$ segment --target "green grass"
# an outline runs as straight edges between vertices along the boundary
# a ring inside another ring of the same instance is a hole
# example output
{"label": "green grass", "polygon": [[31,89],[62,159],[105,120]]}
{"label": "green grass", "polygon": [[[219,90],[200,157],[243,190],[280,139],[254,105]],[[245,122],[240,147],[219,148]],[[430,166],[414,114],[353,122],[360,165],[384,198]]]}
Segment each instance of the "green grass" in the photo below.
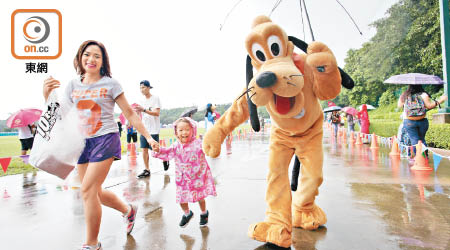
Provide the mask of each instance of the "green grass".
{"label": "green grass", "polygon": [[20,155],[21,153],[21,145],[18,136],[0,136],[0,157],[15,156]]}
{"label": "green grass", "polygon": [[[387,106],[378,108],[372,111],[369,111],[370,125],[370,132],[383,137],[390,137],[397,134],[398,128],[402,121],[400,117],[402,111],[396,108],[396,104],[392,104]],[[437,109],[433,109],[428,111],[426,115],[429,122],[429,128],[426,134],[425,138],[427,142],[428,146],[450,150],[450,141],[447,139],[450,138],[450,124],[433,124],[433,115],[439,111]]]}
{"label": "green grass", "polygon": [[[21,155],[21,145],[18,136],[0,136],[0,158],[6,157],[17,156]],[[28,164],[24,164],[20,158],[14,157],[11,161],[6,173],[6,175],[1,168],[0,172],[0,176],[18,174],[29,172],[36,171],[36,168]]]}

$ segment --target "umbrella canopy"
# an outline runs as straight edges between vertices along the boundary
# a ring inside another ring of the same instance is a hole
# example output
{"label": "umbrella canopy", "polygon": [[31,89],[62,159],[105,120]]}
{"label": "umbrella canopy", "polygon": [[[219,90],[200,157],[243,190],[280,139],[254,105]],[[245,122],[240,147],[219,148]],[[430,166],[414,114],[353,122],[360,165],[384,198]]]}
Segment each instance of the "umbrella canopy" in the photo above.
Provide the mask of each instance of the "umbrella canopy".
{"label": "umbrella canopy", "polygon": [[6,125],[10,128],[24,127],[38,120],[39,120],[40,117],[42,113],[42,110],[36,109],[21,109],[10,116],[7,120]]}
{"label": "umbrella canopy", "polygon": [[184,111],[180,116],[181,117],[189,117],[195,113],[197,112],[198,108],[196,107],[191,107],[193,108],[189,108]]}
{"label": "umbrella canopy", "polygon": [[[123,114],[122,112],[119,116],[119,120],[120,120],[122,124],[125,124],[126,123],[126,119],[124,115]],[[134,103],[132,105],[131,103],[131,107],[133,108],[133,111],[135,107],[139,105],[135,103]],[[135,113],[138,113],[139,116],[142,120],[142,114],[140,111],[139,113],[137,112]]]}
{"label": "umbrella canopy", "polygon": [[328,112],[337,111],[343,109],[339,106],[331,106],[333,107],[328,107],[323,110],[324,113]]}
{"label": "umbrella canopy", "polygon": [[125,125],[126,119],[124,115],[123,114],[122,112],[119,117],[120,122],[124,125]]}
{"label": "umbrella canopy", "polygon": [[[372,110],[377,109],[375,107],[369,104],[366,104],[367,108],[367,110]],[[361,105],[357,108],[360,110],[362,110],[362,105]]]}
{"label": "umbrella canopy", "polygon": [[404,74],[396,75],[389,77],[386,81],[385,79],[384,83],[394,84],[398,84],[419,85],[440,85],[445,83],[442,79],[437,76],[418,73],[407,73],[409,74]]}
{"label": "umbrella canopy", "polygon": [[352,107],[348,106],[349,107],[345,107],[341,110],[344,111],[346,113],[350,114],[355,116],[356,114],[357,116],[358,110]]}

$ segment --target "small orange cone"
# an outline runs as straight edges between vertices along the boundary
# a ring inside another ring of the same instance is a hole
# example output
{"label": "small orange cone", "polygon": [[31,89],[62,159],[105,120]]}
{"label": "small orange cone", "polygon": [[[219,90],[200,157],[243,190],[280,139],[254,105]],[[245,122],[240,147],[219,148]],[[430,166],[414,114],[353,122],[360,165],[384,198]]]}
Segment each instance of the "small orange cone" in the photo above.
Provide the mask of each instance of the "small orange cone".
{"label": "small orange cone", "polygon": [[429,171],[412,171],[413,175],[413,179],[415,183],[416,183],[419,190],[419,193],[420,199],[423,203],[425,200],[424,189],[424,185],[426,185],[430,183],[430,181],[429,177],[431,172]]}
{"label": "small orange cone", "polygon": [[346,142],[347,138],[346,131],[347,130],[343,129],[342,134],[342,143],[344,144],[348,143]]}
{"label": "small orange cone", "polygon": [[394,178],[398,179],[400,172],[400,161],[401,161],[400,157],[397,157],[400,155],[390,155],[389,159],[390,159],[391,168]]}
{"label": "small orange cone", "polygon": [[355,143],[354,136],[354,132],[352,131],[351,130],[349,138],[349,142],[350,144],[354,144]]}
{"label": "small orange cone", "polygon": [[370,148],[374,149],[379,148],[377,140],[377,136],[373,133],[372,135],[371,146]]}
{"label": "small orange cone", "polygon": [[432,171],[432,169],[428,164],[428,160],[423,156],[422,151],[422,142],[419,140],[418,144],[416,146],[416,155],[414,159],[415,161],[413,167],[410,168],[413,170],[428,171]]}
{"label": "small orange cone", "polygon": [[130,152],[129,156],[132,157],[136,157],[136,147],[134,143],[130,143]]}
{"label": "small orange cone", "polygon": [[161,139],[160,142],[160,146],[162,147],[166,147],[166,144],[165,139]]}
{"label": "small orange cone", "polygon": [[358,145],[362,145],[363,144],[361,138],[361,133],[357,133],[357,140],[355,144]]}
{"label": "small orange cone", "polygon": [[137,164],[137,157],[135,156],[131,156],[129,157],[128,158],[129,166],[136,166]]}
{"label": "small orange cone", "polygon": [[398,145],[396,136],[394,136],[393,139],[392,147],[391,148],[391,152],[388,154],[391,156],[398,156],[400,155],[400,151]]}
{"label": "small orange cone", "polygon": [[9,198],[11,197],[8,193],[6,189],[4,191],[3,198],[6,198],[4,199]]}

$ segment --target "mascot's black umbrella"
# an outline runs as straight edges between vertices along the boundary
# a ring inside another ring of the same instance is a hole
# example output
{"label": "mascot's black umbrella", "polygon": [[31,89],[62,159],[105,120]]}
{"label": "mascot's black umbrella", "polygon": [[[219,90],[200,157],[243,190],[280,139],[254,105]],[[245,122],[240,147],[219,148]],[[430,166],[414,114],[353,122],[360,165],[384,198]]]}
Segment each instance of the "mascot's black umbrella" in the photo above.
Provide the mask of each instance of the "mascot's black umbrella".
{"label": "mascot's black umbrella", "polygon": [[197,110],[197,107],[194,107],[190,108],[184,111],[180,116],[181,117],[190,117],[197,112],[198,108]]}

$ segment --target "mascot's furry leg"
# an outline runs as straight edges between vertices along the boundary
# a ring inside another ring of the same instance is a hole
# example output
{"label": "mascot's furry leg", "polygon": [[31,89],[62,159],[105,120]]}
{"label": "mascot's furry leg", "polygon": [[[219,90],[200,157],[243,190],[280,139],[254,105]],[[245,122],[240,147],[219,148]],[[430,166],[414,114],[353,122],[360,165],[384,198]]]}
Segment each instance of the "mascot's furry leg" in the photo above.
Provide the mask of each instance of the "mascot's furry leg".
{"label": "mascot's furry leg", "polygon": [[289,247],[292,242],[291,234],[292,230],[291,203],[292,198],[289,181],[289,165],[294,153],[293,146],[285,144],[277,133],[272,132],[270,140],[272,142],[270,146],[269,165],[269,170],[267,178],[267,187],[266,198],[267,208],[265,221],[251,225],[248,233],[249,237],[259,241],[269,242],[282,247]]}
{"label": "mascot's furry leg", "polygon": [[301,175],[299,189],[293,193],[292,211],[293,223],[293,227],[300,227],[309,230],[317,229],[321,225],[325,224],[327,220],[325,213],[314,202],[315,198],[318,194],[318,189],[323,180],[322,166],[323,164],[323,158],[322,139],[323,135],[322,126],[323,122],[320,118],[306,135],[300,138],[296,148],[296,154],[299,158],[301,162]]}

